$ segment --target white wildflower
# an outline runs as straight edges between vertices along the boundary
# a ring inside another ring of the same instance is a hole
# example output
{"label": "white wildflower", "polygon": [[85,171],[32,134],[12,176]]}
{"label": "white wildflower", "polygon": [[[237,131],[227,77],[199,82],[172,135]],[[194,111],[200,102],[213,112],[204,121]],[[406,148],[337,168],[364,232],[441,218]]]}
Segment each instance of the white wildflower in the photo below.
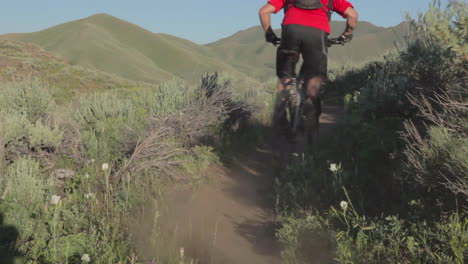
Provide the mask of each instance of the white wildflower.
{"label": "white wildflower", "polygon": [[330,169],[329,167],[330,171],[332,171],[334,173],[336,173],[338,171],[338,167],[337,164],[333,163],[331,164],[330,165]]}
{"label": "white wildflower", "polygon": [[346,201],[342,201],[340,204],[341,208],[345,211],[346,211],[348,207],[348,203]]}
{"label": "white wildflower", "polygon": [[109,164],[108,163],[104,163],[103,165],[102,163],[102,170],[103,170],[105,171],[109,169]]}
{"label": "white wildflower", "polygon": [[93,159],[91,159],[90,162],[93,163],[96,161]]}
{"label": "white wildflower", "polygon": [[56,205],[59,204],[60,200],[61,200],[61,196],[55,195],[54,194],[51,198],[51,203],[52,205]]}
{"label": "white wildflower", "polygon": [[81,259],[83,262],[89,263],[91,260],[89,255],[88,254],[84,254]]}
{"label": "white wildflower", "polygon": [[87,199],[91,199],[93,196],[93,194],[92,193],[89,193],[85,194],[85,196]]}
{"label": "white wildflower", "polygon": [[359,100],[360,92],[358,91],[354,93],[354,95],[353,99],[356,104]]}
{"label": "white wildflower", "polygon": [[89,179],[90,177],[89,173],[85,173],[84,177],[86,178],[84,179]]}

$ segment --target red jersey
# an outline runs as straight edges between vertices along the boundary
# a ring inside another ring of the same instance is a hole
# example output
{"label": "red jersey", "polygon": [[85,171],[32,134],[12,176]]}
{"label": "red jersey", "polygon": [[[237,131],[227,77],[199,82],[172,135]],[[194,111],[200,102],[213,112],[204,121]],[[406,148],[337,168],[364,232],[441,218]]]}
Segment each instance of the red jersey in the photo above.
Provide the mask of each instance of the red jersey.
{"label": "red jersey", "polygon": [[[327,13],[322,9],[312,10],[306,10],[295,7],[291,5],[288,10],[283,20],[283,25],[292,24],[296,24],[314,27],[322,30],[328,33],[331,33],[330,25]],[[334,0],[333,5],[332,11],[336,12],[345,18],[344,13],[346,9],[354,6],[346,0]],[[278,12],[285,6],[286,0],[269,0],[269,4],[273,5],[276,9],[276,13]],[[327,5],[329,4],[329,0],[320,0],[325,5],[324,9],[327,10]]]}

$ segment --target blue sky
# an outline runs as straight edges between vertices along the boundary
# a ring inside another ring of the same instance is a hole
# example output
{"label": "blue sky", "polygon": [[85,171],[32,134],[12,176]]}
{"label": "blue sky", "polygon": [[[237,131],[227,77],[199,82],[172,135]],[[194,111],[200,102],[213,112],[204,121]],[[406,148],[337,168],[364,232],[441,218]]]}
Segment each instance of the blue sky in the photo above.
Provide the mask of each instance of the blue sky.
{"label": "blue sky", "polygon": [[[219,0],[85,0],[76,1],[58,0],[16,0],[14,1],[3,1],[0,11],[0,34],[19,32],[33,32],[66,22],[82,18],[99,13],[107,13],[134,23],[154,32],[167,33],[188,39],[198,43],[207,43],[230,35],[238,31],[258,24],[258,10],[267,0],[239,0],[235,1]],[[386,27],[398,24],[404,20],[406,12],[410,12],[413,16],[419,11],[425,11],[429,5],[429,0],[351,0],[360,14],[361,20],[365,20],[377,25]],[[279,27],[283,14],[276,14],[273,20],[274,28]],[[338,16],[334,15],[334,19],[342,19]]]}

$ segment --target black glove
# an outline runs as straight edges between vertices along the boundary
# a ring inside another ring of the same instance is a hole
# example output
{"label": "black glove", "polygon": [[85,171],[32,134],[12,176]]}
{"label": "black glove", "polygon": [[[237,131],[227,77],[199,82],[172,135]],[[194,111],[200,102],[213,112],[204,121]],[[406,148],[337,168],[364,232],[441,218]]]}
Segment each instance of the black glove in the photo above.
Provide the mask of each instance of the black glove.
{"label": "black glove", "polygon": [[344,45],[346,43],[352,42],[351,41],[353,38],[353,34],[346,34],[348,35],[343,34],[338,38],[340,42]]}
{"label": "black glove", "polygon": [[270,26],[266,32],[265,34],[266,42],[269,42],[276,46],[276,45],[280,44],[280,38],[277,37],[277,36],[272,29],[271,26]]}

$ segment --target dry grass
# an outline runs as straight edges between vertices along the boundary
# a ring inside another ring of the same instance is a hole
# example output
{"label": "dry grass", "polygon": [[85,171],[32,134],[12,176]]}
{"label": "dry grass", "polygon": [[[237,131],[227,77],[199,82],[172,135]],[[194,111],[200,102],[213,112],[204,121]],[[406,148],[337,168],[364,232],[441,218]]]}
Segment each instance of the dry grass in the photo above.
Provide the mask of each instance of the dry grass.
{"label": "dry grass", "polygon": [[233,114],[246,107],[241,103],[237,103],[232,100],[233,95],[228,83],[218,84],[218,79],[216,75],[206,75],[203,79],[202,85],[200,88],[200,93],[193,101],[189,103],[179,112],[163,117],[155,116],[149,117],[149,130],[143,139],[137,143],[129,159],[121,169],[114,175],[121,180],[124,173],[129,172],[137,174],[148,169],[157,169],[170,176],[175,180],[180,181],[186,180],[185,178],[172,172],[174,167],[178,167],[185,161],[182,159],[176,159],[182,155],[187,154],[187,149],[201,142],[203,138],[211,134],[215,128],[229,120]]}
{"label": "dry grass", "polygon": [[169,168],[179,165],[182,161],[174,159],[180,155],[186,153],[186,149],[182,148],[177,142],[167,140],[171,137],[171,130],[167,128],[156,128],[149,131],[145,139],[138,143],[130,158],[122,168],[113,177],[122,180],[122,175],[126,172],[132,172],[132,174],[138,175],[141,171],[152,168],[156,168],[163,171],[165,174],[170,175]]}
{"label": "dry grass", "polygon": [[[468,198],[468,163],[465,155],[467,150],[466,139],[468,136],[468,129],[466,125],[468,118],[468,104],[467,99],[468,93],[462,89],[451,93],[445,92],[436,94],[431,98],[423,96],[419,98],[410,97],[410,101],[418,108],[424,122],[421,126],[411,121],[404,122],[405,130],[401,135],[407,146],[405,152],[409,172],[416,175],[417,180],[425,186],[443,185],[455,194],[461,194]],[[439,129],[444,132],[437,134],[434,129]]]}

